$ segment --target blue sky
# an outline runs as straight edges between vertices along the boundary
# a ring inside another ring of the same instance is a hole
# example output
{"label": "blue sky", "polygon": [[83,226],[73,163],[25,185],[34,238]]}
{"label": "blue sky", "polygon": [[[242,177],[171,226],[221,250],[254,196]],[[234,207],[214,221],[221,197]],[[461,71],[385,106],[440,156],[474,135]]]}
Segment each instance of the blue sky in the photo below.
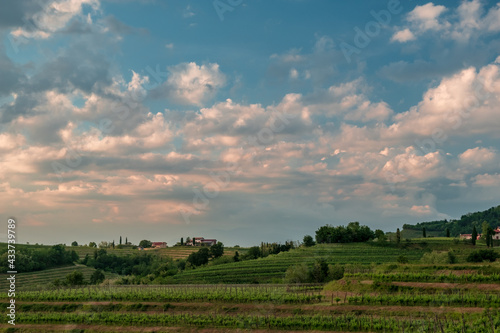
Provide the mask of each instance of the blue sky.
{"label": "blue sky", "polygon": [[298,240],[325,224],[339,225],[355,221],[390,232],[406,223],[458,217],[466,212],[486,209],[499,203],[500,157],[498,139],[500,95],[500,4],[488,1],[357,1],[353,2],[292,0],[258,1],[235,0],[199,1],[14,0],[5,2],[0,15],[0,105],[0,210],[5,217],[14,216],[21,222],[20,242],[42,243],[111,241],[123,236],[136,243],[143,239],[173,243],[182,237],[202,236],[219,239],[228,245],[250,245],[265,241]]}

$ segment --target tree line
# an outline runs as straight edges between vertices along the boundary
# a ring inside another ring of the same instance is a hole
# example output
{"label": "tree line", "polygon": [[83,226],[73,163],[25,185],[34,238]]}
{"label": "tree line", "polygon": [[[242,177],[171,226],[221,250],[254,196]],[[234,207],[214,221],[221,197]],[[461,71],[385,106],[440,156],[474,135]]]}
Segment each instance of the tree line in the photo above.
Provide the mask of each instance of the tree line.
{"label": "tree line", "polygon": [[[340,226],[336,226],[326,225],[319,228],[316,232],[316,242],[321,244],[326,243],[345,243],[362,242],[366,242],[375,238],[375,232],[371,230],[368,226],[362,226],[357,222],[351,222],[346,227],[342,225]],[[309,238],[307,242],[310,242]]]}
{"label": "tree line", "polygon": [[[80,258],[74,250],[70,251],[66,250],[64,245],[58,244],[59,245],[54,245],[49,248],[40,248],[36,249],[22,248],[18,248],[16,252],[16,269],[20,272],[29,272],[42,270],[50,268],[53,268],[65,265],[71,265]],[[1,266],[2,272],[8,271],[8,253],[7,251],[1,255]]]}

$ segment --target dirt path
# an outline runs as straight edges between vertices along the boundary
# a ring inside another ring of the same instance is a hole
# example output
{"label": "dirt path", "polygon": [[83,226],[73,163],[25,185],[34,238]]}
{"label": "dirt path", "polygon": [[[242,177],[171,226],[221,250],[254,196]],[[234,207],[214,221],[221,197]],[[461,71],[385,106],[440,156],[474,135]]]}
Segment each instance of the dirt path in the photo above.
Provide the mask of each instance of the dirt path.
{"label": "dirt path", "polygon": [[[38,333],[42,332],[46,333],[59,332],[68,332],[75,329],[83,329],[87,332],[165,332],[188,333],[238,333],[242,332],[263,333],[273,332],[280,333],[296,333],[300,331],[277,330],[265,329],[241,329],[219,328],[207,328],[185,327],[164,327],[158,326],[144,327],[116,326],[94,325],[75,325],[71,324],[63,325],[50,324],[46,325],[34,324],[35,325],[21,324],[16,324],[17,332],[34,332]],[[0,324],[0,329],[12,327],[11,325]],[[309,333],[323,333],[326,331],[306,331]],[[332,333],[345,333],[342,331],[328,331]],[[349,332],[352,333],[362,333],[360,332]]]}
{"label": "dirt path", "polygon": [[[126,311],[128,313],[142,313],[155,314],[159,313],[180,314],[184,314],[188,312],[191,314],[215,314],[236,315],[244,313],[254,315],[292,316],[298,314],[304,314],[308,315],[317,314],[321,314],[325,315],[357,312],[360,314],[365,314],[376,315],[386,313],[395,313],[395,314],[408,313],[479,313],[485,310],[481,307],[448,307],[414,306],[396,306],[374,305],[349,305],[345,304],[333,305],[327,303],[317,304],[305,304],[301,305],[297,304],[290,305],[286,304],[277,305],[268,303],[229,303],[191,302],[180,302],[178,303],[168,303],[174,307],[166,310]],[[77,304],[83,304],[97,306],[101,305],[118,304],[129,305],[138,303],[132,302],[113,302],[103,301],[101,302],[83,302]],[[41,304],[56,305],[75,304],[70,302],[19,302],[19,304]],[[162,306],[166,303],[158,302],[140,302],[141,304],[153,306]]]}
{"label": "dirt path", "polygon": [[488,284],[466,283],[431,283],[409,282],[392,282],[393,285],[399,286],[419,288],[450,289],[471,289],[489,291],[500,291],[500,284]]}

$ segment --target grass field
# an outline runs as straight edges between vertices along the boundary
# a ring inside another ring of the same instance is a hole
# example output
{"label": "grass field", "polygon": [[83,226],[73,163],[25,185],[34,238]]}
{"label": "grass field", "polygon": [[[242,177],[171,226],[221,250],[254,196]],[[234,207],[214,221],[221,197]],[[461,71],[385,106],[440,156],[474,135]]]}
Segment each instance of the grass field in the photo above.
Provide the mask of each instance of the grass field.
{"label": "grass field", "polygon": [[[168,285],[114,286],[88,286],[66,289],[19,291],[16,296],[16,331],[21,332],[240,332],[250,331],[261,332],[296,331],[321,332],[500,332],[500,263],[467,263],[464,256],[478,248],[444,239],[427,239],[422,243],[401,244],[399,248],[366,244],[320,245],[309,248],[301,248],[260,259],[188,270],[174,277],[179,284]],[[341,265],[345,268],[344,278],[323,285],[253,284],[257,282],[281,281],[288,266],[302,263],[311,264],[318,258],[325,258],[330,264]],[[454,264],[430,264],[422,261],[422,255],[432,252],[451,249],[457,254],[458,262]],[[32,275],[18,276],[20,284],[40,277],[28,272]],[[1,308],[7,311],[8,299],[5,293],[0,297]],[[8,317],[4,316],[0,329],[13,329],[6,323]],[[396,262],[401,255],[409,260],[406,264]],[[58,269],[71,271],[71,266]],[[240,284],[220,283],[236,281]]]}

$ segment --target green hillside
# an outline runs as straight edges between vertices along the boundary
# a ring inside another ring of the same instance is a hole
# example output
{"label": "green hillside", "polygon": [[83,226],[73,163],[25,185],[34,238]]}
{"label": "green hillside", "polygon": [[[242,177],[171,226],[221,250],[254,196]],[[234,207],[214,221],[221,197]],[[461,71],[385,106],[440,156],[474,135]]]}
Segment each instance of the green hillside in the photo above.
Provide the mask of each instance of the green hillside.
{"label": "green hillside", "polygon": [[311,265],[316,259],[323,258],[330,264],[363,264],[395,262],[400,255],[404,255],[412,262],[418,261],[426,251],[417,244],[412,244],[405,249],[404,246],[400,247],[379,246],[372,243],[350,243],[348,244],[322,244],[307,248],[303,247],[263,258],[212,266],[208,266],[182,272],[170,278],[169,283],[181,283],[185,284],[198,283],[262,283],[281,282],[288,267],[303,263]]}
{"label": "green hillside", "polygon": [[[45,289],[51,285],[57,279],[63,281],[68,274],[74,271],[78,271],[82,273],[86,282],[89,282],[90,277],[95,270],[94,268],[89,267],[82,265],[72,265],[56,268],[48,269],[40,271],[25,273],[20,273],[16,274],[16,290],[22,290]],[[8,290],[8,283],[7,279],[0,279],[0,287],[4,290]],[[105,273],[106,279],[111,279],[119,277],[118,275],[106,272]]]}
{"label": "green hillside", "polygon": [[416,225],[407,224],[403,224],[402,237],[407,238],[421,237],[423,228],[425,227],[428,236],[442,237],[446,236],[446,230],[449,229],[451,237],[457,237],[461,234],[471,234],[474,225],[480,234],[483,222],[486,221],[493,229],[500,225],[500,205],[481,212],[469,213],[462,215],[460,219],[456,220],[443,220],[417,223]]}
{"label": "green hillside", "polygon": [[[153,254],[157,255],[161,257],[169,257],[173,259],[186,259],[190,254],[199,250],[199,247],[181,246],[172,247],[157,249],[148,249],[141,251],[136,248],[128,247],[121,248],[121,249],[117,247],[113,248],[106,248],[107,254],[113,254],[118,256],[122,256],[133,255],[142,253]],[[96,248],[85,246],[68,246],[65,248],[69,251],[74,250],[78,255],[81,260],[87,255],[92,256]],[[243,248],[229,248],[225,247],[225,254],[228,255],[234,256],[236,250],[241,254],[243,254],[248,250]]]}

